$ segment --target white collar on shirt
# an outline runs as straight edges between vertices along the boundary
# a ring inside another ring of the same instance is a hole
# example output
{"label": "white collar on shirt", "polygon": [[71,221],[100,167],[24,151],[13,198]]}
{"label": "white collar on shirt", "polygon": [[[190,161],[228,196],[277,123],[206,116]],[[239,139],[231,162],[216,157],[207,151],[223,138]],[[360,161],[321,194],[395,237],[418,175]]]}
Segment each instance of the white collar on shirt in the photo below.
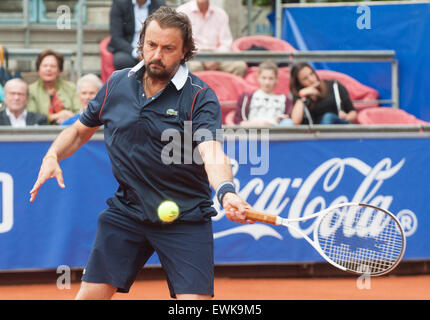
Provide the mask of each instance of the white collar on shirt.
{"label": "white collar on shirt", "polygon": [[25,109],[24,112],[17,118],[16,119],[15,115],[10,112],[8,108],[5,108],[6,113],[10,120],[11,124],[11,126],[16,127],[25,127],[26,125],[27,112]]}
{"label": "white collar on shirt", "polygon": [[[186,82],[188,77],[189,71],[186,65],[181,64],[173,78],[171,80],[172,82],[175,86],[177,90],[178,90],[182,89]],[[144,65],[144,60],[141,60],[138,64],[131,69],[128,74],[128,78],[132,76],[141,69]]]}
{"label": "white collar on shirt", "polygon": [[[138,9],[142,9],[150,6],[151,2],[151,0],[147,0],[144,5],[140,8]],[[132,0],[133,7],[134,6],[138,5],[137,4],[137,0]]]}

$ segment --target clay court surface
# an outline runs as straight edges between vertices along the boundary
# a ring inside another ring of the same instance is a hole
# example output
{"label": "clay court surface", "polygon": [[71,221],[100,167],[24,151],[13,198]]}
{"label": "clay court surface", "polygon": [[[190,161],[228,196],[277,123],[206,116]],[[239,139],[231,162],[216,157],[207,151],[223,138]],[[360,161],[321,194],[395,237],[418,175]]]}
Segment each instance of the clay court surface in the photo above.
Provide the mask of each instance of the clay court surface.
{"label": "clay court surface", "polygon": [[[215,281],[215,300],[430,300],[430,275],[419,275],[417,276],[386,276],[372,279],[367,283],[365,279],[361,281],[354,277],[342,278],[292,278],[282,279],[272,278],[240,279],[219,277]],[[4,285],[0,286],[0,300],[68,300],[73,299],[79,288],[79,282],[72,283],[70,289],[58,290],[55,281],[51,284],[38,284]],[[113,300],[171,300],[165,280],[140,280],[135,283],[128,294],[115,294]]]}

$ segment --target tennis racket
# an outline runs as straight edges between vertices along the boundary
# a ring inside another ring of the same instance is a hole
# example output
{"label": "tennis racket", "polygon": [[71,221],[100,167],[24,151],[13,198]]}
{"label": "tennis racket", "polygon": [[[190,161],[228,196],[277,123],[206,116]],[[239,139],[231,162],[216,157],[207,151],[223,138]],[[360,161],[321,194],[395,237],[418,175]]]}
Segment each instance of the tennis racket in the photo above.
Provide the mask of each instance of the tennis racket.
{"label": "tennis racket", "polygon": [[[281,225],[293,229],[309,242],[322,257],[334,266],[342,270],[362,275],[378,276],[389,272],[395,268],[401,260],[405,250],[406,241],[403,229],[396,217],[387,210],[366,204],[358,203],[343,203],[304,217],[293,219],[287,219],[274,215],[256,211],[248,208],[246,212],[248,218],[260,222],[276,225]],[[313,241],[297,226],[298,222],[304,221],[315,218],[315,222],[313,226]]]}

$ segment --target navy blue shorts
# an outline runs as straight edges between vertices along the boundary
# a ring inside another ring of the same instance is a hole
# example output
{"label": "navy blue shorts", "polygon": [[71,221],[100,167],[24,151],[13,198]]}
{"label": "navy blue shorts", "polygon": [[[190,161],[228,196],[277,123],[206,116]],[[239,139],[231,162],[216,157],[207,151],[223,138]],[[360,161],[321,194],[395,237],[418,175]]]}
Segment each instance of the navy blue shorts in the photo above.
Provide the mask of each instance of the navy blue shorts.
{"label": "navy blue shorts", "polygon": [[111,207],[101,213],[98,219],[98,228],[92,250],[82,280],[91,283],[107,283],[116,287],[118,292],[128,292],[136,277],[152,254],[156,251],[166,275],[171,297],[175,298],[177,294],[197,294],[214,295],[214,262],[212,221],[190,222],[178,222],[170,224],[162,224],[142,223],[120,213]]}

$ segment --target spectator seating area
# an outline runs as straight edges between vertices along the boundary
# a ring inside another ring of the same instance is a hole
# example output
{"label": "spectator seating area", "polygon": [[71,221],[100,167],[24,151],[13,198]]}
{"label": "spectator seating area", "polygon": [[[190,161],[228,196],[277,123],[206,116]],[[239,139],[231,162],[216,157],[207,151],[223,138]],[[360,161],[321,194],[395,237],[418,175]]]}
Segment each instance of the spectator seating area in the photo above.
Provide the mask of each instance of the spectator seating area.
{"label": "spectator seating area", "polygon": [[[346,74],[329,70],[317,70],[319,77],[324,80],[336,79],[346,87],[355,106],[359,113],[358,123],[362,124],[405,123],[426,123],[401,110],[381,107],[374,101],[379,99],[379,94],[377,90],[366,85]],[[255,63],[250,63],[244,77],[239,77],[219,71],[200,71],[195,73],[211,86],[216,93],[220,101],[222,109],[223,124],[231,124],[236,106],[237,99],[243,92],[256,90],[258,86],[257,76],[259,71]],[[252,35],[238,38],[233,41],[232,52],[244,52],[250,50],[262,50],[288,52],[299,52],[296,48],[286,41],[267,35]],[[29,0],[28,14],[30,23],[44,23],[48,24],[56,22],[55,16],[58,0]],[[93,45],[99,46],[100,64],[100,78],[104,83],[114,71],[113,54],[106,48],[111,38],[104,33],[102,37],[97,37]],[[7,0],[1,6],[4,12],[0,15],[2,22],[13,23],[22,23],[24,16],[22,12],[23,8],[21,1]],[[285,63],[279,66],[279,81],[275,89],[275,93],[282,93],[289,96],[290,74],[290,69]],[[68,0],[63,3],[72,9],[71,22],[73,26],[77,23],[76,14],[78,7],[78,0]],[[87,5],[83,5],[83,22],[94,21],[87,19],[95,8],[104,7],[94,2],[87,11]],[[103,39],[99,44],[98,39]],[[96,50],[90,50],[98,54]]]}
{"label": "spectator seating area", "polygon": [[225,124],[225,118],[229,112],[235,110],[237,101],[240,95],[244,92],[256,90],[258,87],[248,83],[246,80],[241,77],[226,72],[218,71],[200,71],[193,73],[209,85],[216,93],[221,105],[223,124]]}
{"label": "spectator seating area", "polygon": [[241,37],[233,41],[232,47],[232,51],[239,52],[249,50],[253,46],[268,49],[266,50],[277,51],[294,52],[298,50],[287,42],[283,40],[274,37],[262,35],[256,35],[250,36]]}
{"label": "spectator seating area", "polygon": [[99,46],[100,52],[100,60],[101,64],[100,73],[100,77],[103,82],[105,82],[115,70],[114,64],[113,61],[113,53],[110,52],[107,48],[108,45],[110,41],[111,37],[109,36],[101,41]]}
{"label": "spectator seating area", "polygon": [[[358,124],[398,124],[425,123],[402,110],[384,107],[378,107],[377,102],[371,102],[379,99],[379,94],[377,90],[363,84],[346,74],[329,70],[317,70],[319,77],[324,80],[337,80],[346,87],[353,101],[371,101],[368,103],[358,103],[354,105],[359,113],[358,120]],[[213,89],[217,95],[221,105],[223,124],[228,125],[233,125],[233,122],[237,99],[244,92],[256,90],[258,86],[257,75],[258,77],[258,67],[254,66],[250,66],[243,78],[225,72],[217,71],[200,71],[195,73]],[[233,42],[232,51],[237,52],[245,51],[256,47],[274,51],[294,52],[298,50],[285,41],[269,36],[265,36],[257,35],[238,38]],[[107,50],[107,45],[110,41],[110,37],[103,40],[100,44],[101,70],[101,78],[103,82],[107,80],[114,70],[112,53]],[[282,93],[289,96],[290,71],[289,67],[281,66],[278,71],[279,73],[279,81],[275,89],[275,93]]]}
{"label": "spectator seating area", "polygon": [[[220,101],[223,115],[223,123],[227,125],[232,125],[234,116],[235,102],[240,95],[246,91],[252,91],[258,89],[258,67],[250,66],[243,78],[217,71],[201,71],[196,74],[211,86],[216,93]],[[337,80],[347,88],[352,100],[376,100],[380,97],[378,91],[361,83],[355,79],[345,74],[339,72],[327,70],[316,70],[321,79],[328,80]],[[266,36],[249,36],[236,39],[233,43],[233,51],[244,51],[253,46],[264,47],[270,50],[290,52],[297,50],[286,41],[272,37]],[[290,67],[281,66],[278,71],[279,80],[274,93],[281,94],[290,95],[289,87],[290,83]],[[360,104],[355,105],[359,112],[367,108],[377,107],[377,103]]]}
{"label": "spectator seating area", "polygon": [[359,124],[367,125],[396,124],[430,124],[422,120],[418,119],[414,116],[401,109],[394,108],[388,107],[374,107],[372,108],[367,108],[359,112],[357,120]]}
{"label": "spectator seating area", "polygon": [[[379,94],[377,90],[365,85],[361,83],[355,79],[345,74],[339,72],[328,70],[317,70],[318,77],[323,80],[336,80],[340,82],[347,89],[349,94],[352,101],[367,100],[379,100]],[[355,107],[359,112],[366,108],[372,107],[376,107],[379,105],[376,103],[369,103],[367,104],[356,104]]]}

